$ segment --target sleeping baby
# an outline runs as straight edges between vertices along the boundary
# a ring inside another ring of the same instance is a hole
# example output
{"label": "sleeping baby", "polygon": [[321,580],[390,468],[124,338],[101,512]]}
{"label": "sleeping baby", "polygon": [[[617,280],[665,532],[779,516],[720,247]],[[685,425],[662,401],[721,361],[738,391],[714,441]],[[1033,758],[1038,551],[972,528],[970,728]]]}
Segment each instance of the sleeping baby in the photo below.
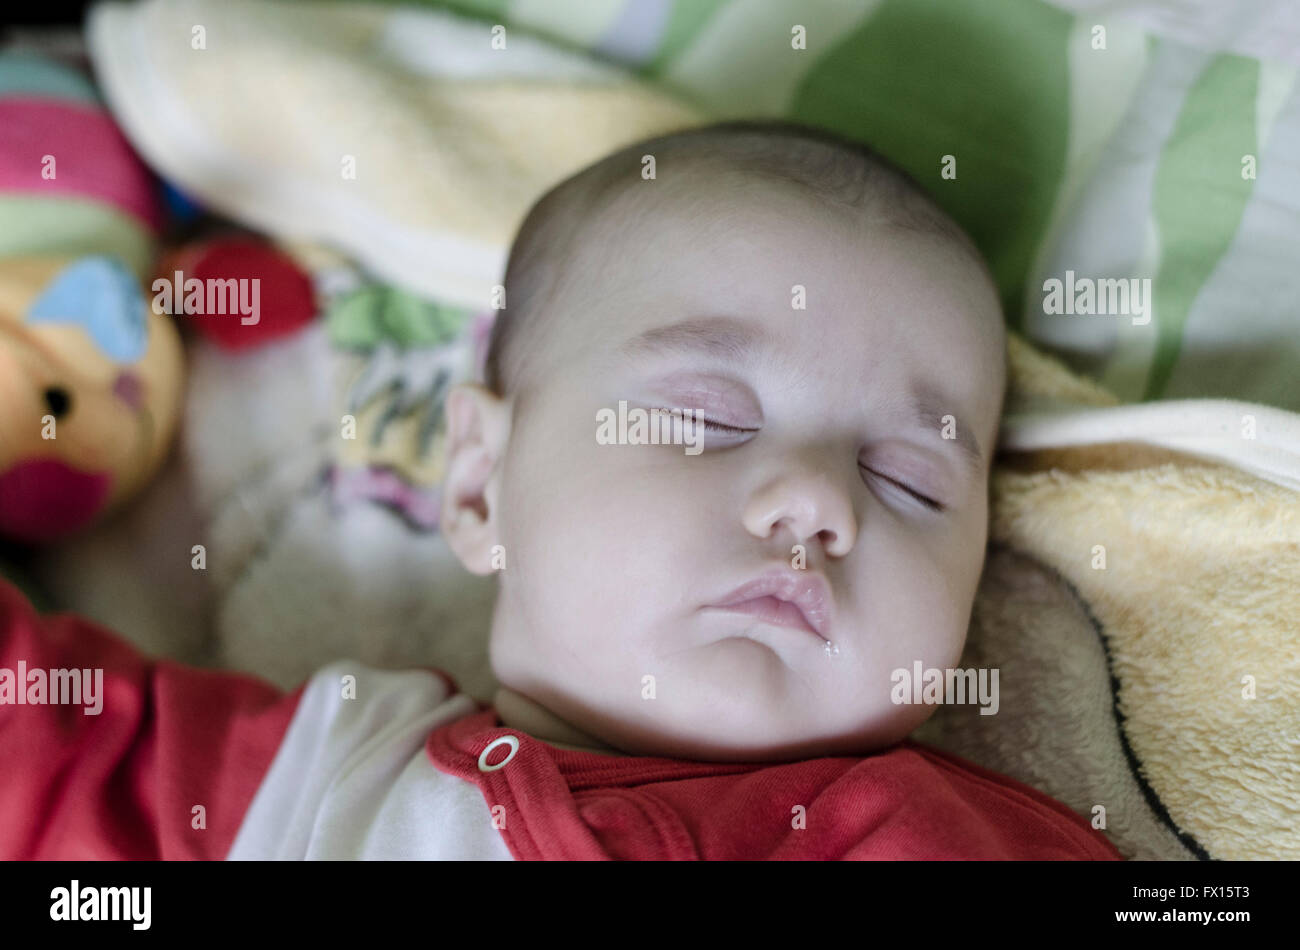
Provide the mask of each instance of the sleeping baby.
{"label": "sleeping baby", "polygon": [[[442,531],[467,570],[500,577],[488,651],[500,688],[489,705],[470,698],[440,669],[389,671],[338,660],[288,694],[243,674],[198,671],[141,657],[115,636],[74,618],[38,619],[11,587],[0,588],[4,666],[105,668],[105,709],[64,724],[38,704],[0,708],[0,717],[23,716],[24,733],[0,728],[0,759],[23,754],[22,786],[70,785],[52,803],[108,794],[99,777],[125,768],[151,805],[94,823],[85,808],[51,806],[38,814],[13,782],[0,791],[0,857],[658,859],[1118,859],[1118,851],[1077,813],[1030,787],[908,738],[936,706],[900,700],[897,671],[952,669],[960,660],[986,550],[990,472],[1006,383],[1006,339],[997,290],[975,245],[910,178],[863,146],[789,123],[736,121],[664,136],[620,150],[558,184],[532,207],[513,244],[482,383],[450,391]],[[670,423],[655,440],[625,422],[631,415]],[[192,822],[194,804],[206,804],[202,831]]]}

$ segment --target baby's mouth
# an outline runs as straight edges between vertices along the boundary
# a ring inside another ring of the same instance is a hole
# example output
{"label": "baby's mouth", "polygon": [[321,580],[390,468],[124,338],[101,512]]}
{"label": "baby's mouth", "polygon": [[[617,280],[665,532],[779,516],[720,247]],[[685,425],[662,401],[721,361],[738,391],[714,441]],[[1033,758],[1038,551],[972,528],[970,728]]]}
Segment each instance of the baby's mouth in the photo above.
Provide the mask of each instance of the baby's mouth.
{"label": "baby's mouth", "polygon": [[725,610],[754,616],[769,623],[805,631],[815,636],[820,640],[824,639],[808,622],[799,608],[793,603],[768,595],[742,601],[719,608]]}
{"label": "baby's mouth", "polygon": [[798,572],[783,566],[767,572],[733,590],[708,607],[753,616],[768,623],[808,632],[826,643],[830,620],[831,597],[828,583],[818,573]]}

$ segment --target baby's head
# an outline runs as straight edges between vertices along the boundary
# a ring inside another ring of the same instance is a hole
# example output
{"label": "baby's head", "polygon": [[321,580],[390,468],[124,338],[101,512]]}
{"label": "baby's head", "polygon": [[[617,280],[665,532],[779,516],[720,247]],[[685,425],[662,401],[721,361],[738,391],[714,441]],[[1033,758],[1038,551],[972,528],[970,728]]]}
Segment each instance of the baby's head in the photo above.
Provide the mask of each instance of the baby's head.
{"label": "baby's head", "polygon": [[[497,680],[580,730],[625,753],[726,761],[761,761],[869,753],[906,737],[935,707],[892,703],[892,671],[956,667],[962,652],[987,541],[989,472],[1006,382],[1005,333],[998,296],[985,263],[968,238],[909,178],[864,147],[786,123],[725,123],[654,139],[621,150],[559,184],[532,207],[513,244],[483,385],[460,385],[448,396],[448,463],[442,522],[450,545],[471,572],[501,574],[488,654]],[[637,413],[662,407],[698,412],[704,421],[703,450],[636,439]],[[619,415],[630,422],[624,444],[606,444],[619,429]]]}

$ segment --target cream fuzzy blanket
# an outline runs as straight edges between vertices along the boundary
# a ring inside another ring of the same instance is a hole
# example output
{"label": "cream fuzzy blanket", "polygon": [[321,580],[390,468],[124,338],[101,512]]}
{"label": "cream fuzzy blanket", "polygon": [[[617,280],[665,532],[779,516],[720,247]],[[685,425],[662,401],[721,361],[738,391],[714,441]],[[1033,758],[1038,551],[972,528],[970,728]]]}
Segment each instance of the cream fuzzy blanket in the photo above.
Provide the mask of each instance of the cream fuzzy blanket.
{"label": "cream fuzzy blanket", "polygon": [[1300,416],[1267,407],[1226,401],[1183,401],[1127,406],[1011,337],[1012,385],[994,472],[990,556],[977,600],[964,665],[1001,668],[1000,714],[982,718],[973,707],[945,707],[917,735],[1045,790],[1088,817],[1104,814],[1106,832],[1128,858],[1300,858]]}

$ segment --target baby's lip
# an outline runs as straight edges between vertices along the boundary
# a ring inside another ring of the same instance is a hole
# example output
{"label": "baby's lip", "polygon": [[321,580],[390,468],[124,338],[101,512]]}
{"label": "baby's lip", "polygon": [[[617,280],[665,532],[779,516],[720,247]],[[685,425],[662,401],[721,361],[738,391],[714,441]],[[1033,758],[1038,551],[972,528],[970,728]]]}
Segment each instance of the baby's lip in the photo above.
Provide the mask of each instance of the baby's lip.
{"label": "baby's lip", "polygon": [[794,570],[783,566],[766,572],[738,587],[710,606],[721,608],[727,608],[768,597],[789,604],[798,610],[810,629],[824,640],[831,625],[831,609],[832,601],[829,584],[820,574]]}

